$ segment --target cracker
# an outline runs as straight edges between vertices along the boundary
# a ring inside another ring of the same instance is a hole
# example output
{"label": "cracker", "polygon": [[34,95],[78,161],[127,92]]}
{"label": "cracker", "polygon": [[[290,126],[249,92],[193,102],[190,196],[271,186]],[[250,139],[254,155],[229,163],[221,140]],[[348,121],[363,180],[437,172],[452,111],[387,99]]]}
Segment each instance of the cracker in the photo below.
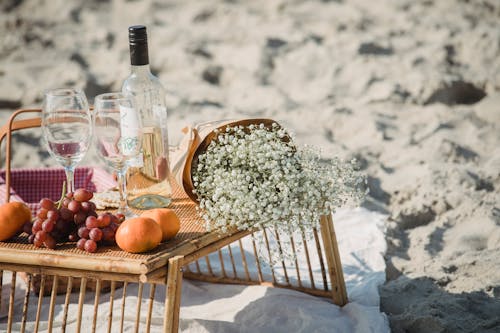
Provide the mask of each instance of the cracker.
{"label": "cracker", "polygon": [[108,208],[118,208],[120,203],[119,196],[119,192],[115,190],[106,190],[108,191],[95,193],[92,199],[96,206],[96,209],[100,210]]}

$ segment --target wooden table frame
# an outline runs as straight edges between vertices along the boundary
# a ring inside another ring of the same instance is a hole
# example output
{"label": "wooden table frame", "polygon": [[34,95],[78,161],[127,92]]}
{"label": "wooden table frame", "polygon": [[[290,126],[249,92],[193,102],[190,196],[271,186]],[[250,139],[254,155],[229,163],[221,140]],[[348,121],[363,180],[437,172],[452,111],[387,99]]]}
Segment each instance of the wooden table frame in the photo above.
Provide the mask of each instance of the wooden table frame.
{"label": "wooden table frame", "polygon": [[[347,295],[333,223],[330,215],[321,217],[321,228],[314,231],[314,240],[321,267],[323,286],[315,285],[310,260],[313,253],[309,253],[306,246],[305,255],[307,259],[309,276],[300,278],[297,261],[295,266],[298,278],[298,284],[294,284],[288,277],[284,262],[283,267],[286,279],[285,283],[277,281],[273,270],[272,279],[266,279],[261,272],[259,260],[255,257],[259,273],[257,278],[252,278],[248,272],[246,259],[242,254],[244,277],[237,277],[235,263],[231,250],[231,244],[241,247],[241,239],[253,232],[233,230],[223,234],[215,232],[207,233],[184,242],[173,249],[155,254],[154,260],[147,260],[139,265],[118,269],[114,269],[104,265],[83,267],[69,260],[61,260],[58,251],[43,254],[45,261],[34,258],[29,259],[30,255],[23,256],[21,252],[6,250],[0,246],[0,273],[7,271],[13,272],[12,276],[7,325],[9,333],[12,328],[14,314],[15,281],[20,272],[25,272],[22,276],[26,279],[29,286],[33,286],[34,276],[40,281],[40,294],[44,295],[44,289],[51,290],[48,331],[53,331],[54,306],[59,285],[63,280],[66,291],[64,310],[63,332],[65,329],[69,296],[75,288],[80,290],[77,324],[77,331],[80,331],[82,316],[82,303],[88,289],[87,282],[94,281],[95,302],[94,317],[92,327],[94,332],[96,324],[98,300],[104,283],[110,286],[110,305],[112,309],[118,283],[126,289],[128,283],[138,283],[139,292],[138,299],[141,300],[144,284],[150,284],[152,291],[146,317],[146,326],[149,333],[155,286],[159,284],[166,285],[166,292],[163,325],[164,332],[177,332],[179,327],[179,316],[182,282],[183,277],[216,283],[224,283],[273,286],[292,289],[318,296],[327,297],[335,304],[342,306],[347,303]],[[11,185],[11,166],[12,132],[20,129],[40,127],[40,117],[20,120],[15,119],[22,113],[40,113],[41,109],[22,109],[13,113],[7,124],[0,129],[0,144],[6,137],[6,174],[5,185],[9,189]],[[224,247],[229,248],[234,276],[226,274],[221,252]],[[214,274],[208,255],[218,251],[223,274]],[[27,287],[20,330],[24,332],[31,290]],[[205,260],[209,273],[190,270],[188,265],[194,262],[198,268],[198,260]],[[137,302],[135,330],[139,331],[141,315],[141,302]],[[35,327],[38,331],[40,316],[41,297],[39,297]],[[108,321],[108,332],[112,329],[113,319],[111,309]],[[0,274],[0,293],[3,286],[2,274]],[[47,288],[46,284],[51,279],[53,284]],[[80,282],[79,288],[74,284],[75,280]],[[7,202],[10,198],[10,191],[7,191]],[[123,330],[123,316],[120,326]],[[257,255],[254,242],[254,253]]]}

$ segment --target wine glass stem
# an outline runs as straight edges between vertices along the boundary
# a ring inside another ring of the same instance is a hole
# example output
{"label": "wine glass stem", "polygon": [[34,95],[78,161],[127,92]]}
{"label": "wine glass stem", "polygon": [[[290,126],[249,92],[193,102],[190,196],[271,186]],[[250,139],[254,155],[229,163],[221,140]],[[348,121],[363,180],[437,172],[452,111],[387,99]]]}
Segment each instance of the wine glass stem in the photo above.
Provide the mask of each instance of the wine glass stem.
{"label": "wine glass stem", "polygon": [[72,168],[65,168],[66,180],[67,184],[66,185],[66,193],[70,193],[74,192],[75,188],[74,187],[74,169]]}
{"label": "wine glass stem", "polygon": [[122,169],[124,170],[119,170],[117,173],[119,194],[119,198],[120,202],[119,207],[119,211],[126,211],[128,206],[127,203],[126,181],[126,169]]}

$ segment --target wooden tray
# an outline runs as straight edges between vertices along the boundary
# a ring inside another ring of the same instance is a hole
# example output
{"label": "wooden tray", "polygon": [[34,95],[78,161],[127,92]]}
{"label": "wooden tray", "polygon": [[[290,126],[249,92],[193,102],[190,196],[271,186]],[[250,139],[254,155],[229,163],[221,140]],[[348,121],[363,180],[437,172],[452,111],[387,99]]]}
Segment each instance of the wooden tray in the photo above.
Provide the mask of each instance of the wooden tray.
{"label": "wooden tray", "polygon": [[142,275],[144,280],[148,274],[158,268],[166,265],[168,259],[180,253],[188,254],[203,246],[210,244],[212,240],[216,240],[220,237],[214,237],[205,231],[204,222],[198,215],[195,208],[195,204],[187,196],[179,186],[174,185],[173,202],[170,208],[174,209],[181,221],[181,229],[175,238],[162,244],[154,250],[148,253],[136,254],[124,252],[116,246],[101,246],[96,253],[90,253],[77,249],[74,243],[59,244],[56,250],[35,247],[27,242],[27,235],[24,233],[17,237],[6,242],[0,242],[0,262],[17,264],[54,267],[62,268]]}

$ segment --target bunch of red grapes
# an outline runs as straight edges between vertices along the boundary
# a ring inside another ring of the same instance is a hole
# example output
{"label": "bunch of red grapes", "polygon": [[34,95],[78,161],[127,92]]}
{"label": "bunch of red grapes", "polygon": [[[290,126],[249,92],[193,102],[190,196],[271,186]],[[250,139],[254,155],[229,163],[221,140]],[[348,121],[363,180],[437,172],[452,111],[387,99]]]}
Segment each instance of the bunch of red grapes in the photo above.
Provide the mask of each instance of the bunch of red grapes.
{"label": "bunch of red grapes", "polygon": [[95,204],[89,200],[93,198],[93,193],[85,189],[78,189],[73,193],[68,193],[58,202],[45,198],[41,199],[39,208],[35,219],[31,222],[25,224],[24,231],[29,234],[28,241],[36,247],[40,247],[44,246],[54,250],[57,244],[68,241],[75,242],[78,249],[84,250],[88,252],[94,252],[98,249],[98,244],[110,243],[114,243],[116,230],[125,217],[108,213],[97,214]]}

